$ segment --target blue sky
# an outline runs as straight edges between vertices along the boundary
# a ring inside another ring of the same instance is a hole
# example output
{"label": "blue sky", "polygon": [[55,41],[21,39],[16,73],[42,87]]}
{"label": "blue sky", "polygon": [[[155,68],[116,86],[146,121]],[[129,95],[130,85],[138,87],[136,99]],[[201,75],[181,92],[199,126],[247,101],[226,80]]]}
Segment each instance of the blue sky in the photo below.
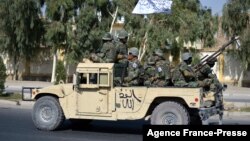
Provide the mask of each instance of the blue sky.
{"label": "blue sky", "polygon": [[222,10],[224,5],[227,1],[228,0],[200,0],[200,1],[203,6],[207,6],[207,7],[212,9],[212,13],[214,14],[218,14],[220,15],[222,14]]}

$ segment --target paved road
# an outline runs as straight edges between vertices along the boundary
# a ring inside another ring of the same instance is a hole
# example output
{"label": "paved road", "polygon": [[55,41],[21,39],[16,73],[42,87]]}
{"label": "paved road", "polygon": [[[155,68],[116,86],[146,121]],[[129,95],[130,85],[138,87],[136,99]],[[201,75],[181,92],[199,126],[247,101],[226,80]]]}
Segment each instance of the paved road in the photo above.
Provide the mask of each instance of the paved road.
{"label": "paved road", "polygon": [[88,127],[80,127],[80,126],[72,128],[69,122],[66,122],[63,129],[59,131],[50,132],[38,131],[34,126],[31,117],[31,109],[13,108],[6,107],[0,106],[0,141],[25,141],[29,140],[36,141],[91,141],[108,141],[112,140],[117,141],[115,140],[124,141],[139,141],[143,139],[141,134],[142,130],[142,122],[112,122],[103,122],[97,121],[92,124]]}
{"label": "paved road", "polygon": [[223,92],[224,96],[224,99],[229,102],[235,102],[250,103],[250,88],[237,87],[235,86],[229,85],[229,87],[225,90],[227,91]]}
{"label": "paved road", "polygon": [[[66,121],[64,125],[64,128],[58,131],[50,132],[40,131],[35,128],[32,121],[31,116],[31,104],[17,106],[10,102],[1,101],[0,110],[0,141],[25,141],[29,140],[36,141],[83,141],[108,141],[112,140],[127,141],[138,141],[142,140],[142,125],[147,123],[140,121],[119,121],[121,122],[94,121],[90,126],[84,127],[83,126],[73,127],[71,126],[70,122]],[[224,124],[236,125],[245,124],[249,124],[250,126],[249,114],[240,114],[242,115],[237,114],[227,115],[226,113],[225,117]],[[209,120],[210,124],[217,124],[217,118],[215,117]]]}

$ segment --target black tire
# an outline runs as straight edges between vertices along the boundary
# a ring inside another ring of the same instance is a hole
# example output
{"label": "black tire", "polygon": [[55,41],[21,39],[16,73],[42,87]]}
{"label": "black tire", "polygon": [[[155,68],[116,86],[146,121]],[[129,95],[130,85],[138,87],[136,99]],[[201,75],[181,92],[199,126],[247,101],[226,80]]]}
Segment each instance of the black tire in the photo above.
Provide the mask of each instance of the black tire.
{"label": "black tire", "polygon": [[94,120],[86,119],[70,119],[71,124],[78,125],[84,125],[82,126],[87,125],[88,125]]}
{"label": "black tire", "polygon": [[40,130],[50,131],[58,129],[61,127],[65,119],[65,117],[63,111],[57,98],[56,98],[49,96],[46,96],[39,98],[34,105],[32,115],[32,119],[36,127]]}
{"label": "black tire", "polygon": [[166,102],[165,102],[158,105],[154,110],[151,117],[151,124],[154,125],[188,125],[190,122],[190,117],[188,112],[186,108],[180,104],[176,102],[170,101]]}
{"label": "black tire", "polygon": [[70,119],[71,124],[72,128],[76,128],[89,127],[91,123],[93,120],[85,119]]}
{"label": "black tire", "polygon": [[201,116],[195,115],[197,116],[191,116],[191,119],[190,124],[193,125],[202,125],[202,121],[200,117]]}

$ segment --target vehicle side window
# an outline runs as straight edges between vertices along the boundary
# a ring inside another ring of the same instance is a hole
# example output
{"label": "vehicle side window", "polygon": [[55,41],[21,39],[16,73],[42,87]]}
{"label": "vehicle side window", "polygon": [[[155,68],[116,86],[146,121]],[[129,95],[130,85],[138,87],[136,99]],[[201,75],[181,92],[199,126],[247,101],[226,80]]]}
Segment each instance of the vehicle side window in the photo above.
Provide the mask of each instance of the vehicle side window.
{"label": "vehicle side window", "polygon": [[89,76],[90,74],[89,79],[89,83],[92,84],[98,84],[97,81],[97,75],[98,77],[97,73],[90,73]]}
{"label": "vehicle side window", "polygon": [[110,78],[109,78],[110,76],[108,72],[101,72],[97,73],[93,72],[94,73],[89,73],[81,72],[83,73],[79,73],[78,77],[79,85],[80,83],[80,88],[90,88],[94,87],[92,88],[101,87],[110,87]]}
{"label": "vehicle side window", "polygon": [[80,73],[79,78],[80,76],[79,81],[80,79],[80,84],[87,84],[87,74],[83,73]]}
{"label": "vehicle side window", "polygon": [[100,73],[99,76],[100,83],[98,84],[106,86],[109,85],[109,78],[108,73]]}

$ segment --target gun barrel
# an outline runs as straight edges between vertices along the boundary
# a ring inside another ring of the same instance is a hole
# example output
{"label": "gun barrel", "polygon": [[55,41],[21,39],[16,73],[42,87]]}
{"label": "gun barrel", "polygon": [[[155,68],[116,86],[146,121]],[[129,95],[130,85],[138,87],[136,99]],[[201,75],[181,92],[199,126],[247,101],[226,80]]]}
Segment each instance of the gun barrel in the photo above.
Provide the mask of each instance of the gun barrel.
{"label": "gun barrel", "polygon": [[200,63],[194,67],[195,72],[199,71],[199,70],[205,66],[209,61],[213,60],[219,56],[226,48],[234,42],[236,41],[238,45],[238,41],[239,37],[237,36],[238,37],[233,37],[230,41],[223,45],[223,46],[210,56],[209,57],[205,56],[205,58],[203,57]]}

